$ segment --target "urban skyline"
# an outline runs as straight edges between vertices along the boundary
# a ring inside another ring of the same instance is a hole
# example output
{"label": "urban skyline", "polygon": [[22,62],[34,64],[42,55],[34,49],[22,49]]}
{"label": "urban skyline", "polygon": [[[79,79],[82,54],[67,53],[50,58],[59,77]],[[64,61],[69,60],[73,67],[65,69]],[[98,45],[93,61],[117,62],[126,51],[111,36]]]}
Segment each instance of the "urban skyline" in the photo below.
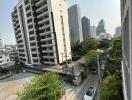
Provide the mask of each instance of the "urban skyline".
{"label": "urban skyline", "polygon": [[[34,99],[38,100],[42,99],[47,100],[89,100],[105,100],[109,99],[112,100],[132,100],[132,53],[131,38],[132,28],[131,30],[132,22],[132,0],[115,0],[103,0],[99,1],[95,0],[85,2],[81,0],[17,0],[8,3],[3,1],[3,5],[0,4],[0,12],[3,12],[0,26],[0,87],[2,87],[0,90],[0,97],[2,100],[11,99],[15,100],[20,99]],[[8,7],[5,10],[4,7]]]}
{"label": "urban skyline", "polygon": [[[97,26],[98,21],[103,18],[104,20],[105,18],[106,24],[106,30],[109,32],[107,33],[114,34],[115,32],[115,28],[118,26],[120,26],[120,0],[109,0],[107,1],[103,0],[99,2],[97,0],[87,1],[85,3],[80,0],[76,1],[78,0],[71,0],[73,1],[68,0],[68,2],[69,6],[74,4],[77,3],[79,4],[81,9],[82,15],[82,16],[86,16],[86,17],[90,18],[91,22],[91,25]],[[10,13],[12,12],[12,8],[17,4],[17,0],[3,0],[5,1],[1,1],[0,6],[0,12],[4,12],[5,13],[0,13],[1,16],[0,23],[1,21],[0,26],[0,31],[2,35],[4,45],[5,44],[15,44],[16,42],[15,43],[15,38],[12,24],[11,20],[11,16]],[[106,13],[105,7],[107,7],[107,11],[108,9],[111,15],[109,16],[108,14],[106,15],[103,14]],[[98,11],[97,8],[100,10],[100,13],[94,12],[97,11]],[[96,8],[95,6],[95,2],[97,2],[96,5],[97,3]],[[87,10],[84,8],[88,7],[88,9]],[[107,6],[109,5],[113,5],[112,6],[112,9],[111,6]],[[96,15],[97,13],[98,17],[94,15]],[[102,7],[100,7],[101,5],[102,5]],[[116,22],[113,21],[116,20]],[[8,27],[8,28],[5,27],[9,26]],[[97,6],[99,5],[100,5],[100,6]],[[92,3],[89,3],[90,2]],[[86,5],[87,4],[89,5]],[[114,9],[116,10],[113,10]],[[7,23],[8,22],[10,23]]]}

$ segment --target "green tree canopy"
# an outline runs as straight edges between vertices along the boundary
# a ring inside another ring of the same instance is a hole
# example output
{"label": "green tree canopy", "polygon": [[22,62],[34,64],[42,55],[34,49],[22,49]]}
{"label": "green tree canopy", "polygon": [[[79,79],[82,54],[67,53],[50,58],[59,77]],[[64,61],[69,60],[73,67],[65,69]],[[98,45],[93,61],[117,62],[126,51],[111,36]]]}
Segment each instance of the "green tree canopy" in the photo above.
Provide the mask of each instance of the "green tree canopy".
{"label": "green tree canopy", "polygon": [[98,45],[100,49],[106,49],[110,47],[111,43],[111,41],[107,39],[102,39],[104,40],[99,41],[99,45]]}
{"label": "green tree canopy", "polygon": [[93,38],[88,38],[81,43],[82,49],[82,53],[83,55],[87,53],[88,50],[96,50],[98,46],[98,42]]}
{"label": "green tree canopy", "polygon": [[121,59],[122,57],[122,38],[120,37],[115,37],[117,38],[113,38],[112,45],[112,53],[113,51],[112,56],[114,58]]}
{"label": "green tree canopy", "polygon": [[63,86],[62,81],[58,80],[58,76],[56,74],[52,73],[48,73],[41,75],[37,76],[30,81],[32,82],[28,84],[24,89],[24,90],[18,93],[18,99],[23,100],[59,100],[59,99],[61,96],[63,92]]}
{"label": "green tree canopy", "polygon": [[89,50],[85,56],[85,63],[89,66],[96,66],[97,64],[97,52],[94,50],[90,50],[90,52]]}
{"label": "green tree canopy", "polygon": [[122,90],[122,82],[120,78],[121,77],[116,76],[120,74],[119,73],[114,75],[108,75],[110,76],[106,77],[107,78],[103,80],[100,89],[101,87],[101,91],[100,100],[122,100],[122,95],[121,97],[122,93],[121,94]]}

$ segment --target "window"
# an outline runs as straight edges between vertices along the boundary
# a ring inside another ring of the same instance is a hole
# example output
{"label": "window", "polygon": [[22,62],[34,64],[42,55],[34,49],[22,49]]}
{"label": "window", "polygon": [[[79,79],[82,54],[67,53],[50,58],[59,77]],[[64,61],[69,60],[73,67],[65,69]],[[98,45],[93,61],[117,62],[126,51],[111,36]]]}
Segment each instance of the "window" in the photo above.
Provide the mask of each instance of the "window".
{"label": "window", "polygon": [[36,46],[36,43],[30,43],[31,46]]}
{"label": "window", "polygon": [[38,63],[38,60],[34,59],[33,60],[34,63]]}
{"label": "window", "polygon": [[37,54],[32,54],[32,57],[38,57]]}

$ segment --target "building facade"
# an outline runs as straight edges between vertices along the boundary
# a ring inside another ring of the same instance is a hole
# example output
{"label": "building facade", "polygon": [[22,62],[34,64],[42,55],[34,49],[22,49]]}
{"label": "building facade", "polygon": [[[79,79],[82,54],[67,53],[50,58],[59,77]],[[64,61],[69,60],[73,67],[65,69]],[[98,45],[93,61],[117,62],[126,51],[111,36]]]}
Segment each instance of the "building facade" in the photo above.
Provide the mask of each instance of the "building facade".
{"label": "building facade", "polygon": [[99,35],[101,33],[106,33],[105,24],[105,23],[103,19],[101,19],[98,24],[96,31],[96,35]]}
{"label": "building facade", "polygon": [[3,48],[2,36],[1,32],[0,35],[0,48]]}
{"label": "building facade", "polygon": [[3,67],[8,67],[13,66],[15,62],[10,60],[10,58],[9,53],[3,50],[0,50],[0,66]]}
{"label": "building facade", "polygon": [[115,33],[115,37],[121,36],[122,32],[121,33],[122,29],[120,26],[116,28]]}
{"label": "building facade", "polygon": [[84,18],[83,16],[81,20],[82,24],[82,28],[83,38],[84,40],[91,36],[90,31],[90,19],[88,19],[88,18],[84,16]]}
{"label": "building facade", "polygon": [[96,26],[91,26],[90,29],[91,36],[92,38],[96,38]]}
{"label": "building facade", "polygon": [[124,98],[124,100],[132,100],[132,0],[121,0],[121,13],[122,29],[122,33],[123,45],[122,43],[123,47],[122,47],[123,49],[123,57],[122,68],[123,82]]}
{"label": "building facade", "polygon": [[81,21],[81,12],[79,7],[80,6],[76,4],[74,5],[70,7],[69,6],[68,13],[69,17],[69,21],[70,33],[71,43],[82,42],[83,40],[82,28]]}
{"label": "building facade", "polygon": [[65,0],[20,0],[16,6],[15,5],[14,10],[12,13],[12,19],[15,32],[16,40],[18,48],[19,60],[25,64],[33,64],[37,65],[41,64],[52,65],[56,65],[61,63],[66,60],[71,58],[71,56],[69,55],[71,51],[69,33],[68,14],[67,10],[68,8],[66,3]]}

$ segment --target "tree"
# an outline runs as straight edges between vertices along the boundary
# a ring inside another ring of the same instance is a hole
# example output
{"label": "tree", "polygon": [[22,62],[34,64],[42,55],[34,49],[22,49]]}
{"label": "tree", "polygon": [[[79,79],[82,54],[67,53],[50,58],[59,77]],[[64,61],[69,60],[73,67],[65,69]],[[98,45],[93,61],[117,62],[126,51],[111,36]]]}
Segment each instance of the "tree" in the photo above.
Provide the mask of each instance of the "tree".
{"label": "tree", "polygon": [[86,54],[88,50],[96,50],[98,46],[98,42],[93,38],[88,38],[81,43],[82,49],[82,55],[85,55]]}
{"label": "tree", "polygon": [[121,59],[122,57],[122,38],[121,37],[117,37],[113,39],[112,44],[112,53],[113,51],[112,56],[114,58]]}
{"label": "tree", "polygon": [[85,56],[85,62],[88,67],[89,65],[89,69],[92,69],[97,66],[97,52],[94,50],[90,50],[90,52],[89,50]]}
{"label": "tree", "polygon": [[99,41],[99,48],[102,49],[106,49],[110,47],[111,41],[107,39],[102,39],[104,40]]}
{"label": "tree", "polygon": [[63,86],[62,81],[59,80],[57,75],[53,73],[48,73],[41,75],[37,76],[31,80],[31,83],[27,84],[27,85],[24,89],[24,90],[18,93],[18,99],[23,100],[59,100],[59,99],[61,96],[63,92]]}
{"label": "tree", "polygon": [[122,90],[122,82],[120,78],[119,76],[118,78],[119,72],[116,73],[118,74],[112,75],[107,76],[109,77],[105,77],[107,78],[103,80],[100,88],[101,92],[100,96],[100,100],[123,100],[122,97],[122,92],[121,94]]}
{"label": "tree", "polygon": [[72,44],[71,48],[73,56],[78,56],[76,55],[80,56],[81,55],[81,51],[82,47],[81,48],[81,43],[77,42],[77,43]]}

